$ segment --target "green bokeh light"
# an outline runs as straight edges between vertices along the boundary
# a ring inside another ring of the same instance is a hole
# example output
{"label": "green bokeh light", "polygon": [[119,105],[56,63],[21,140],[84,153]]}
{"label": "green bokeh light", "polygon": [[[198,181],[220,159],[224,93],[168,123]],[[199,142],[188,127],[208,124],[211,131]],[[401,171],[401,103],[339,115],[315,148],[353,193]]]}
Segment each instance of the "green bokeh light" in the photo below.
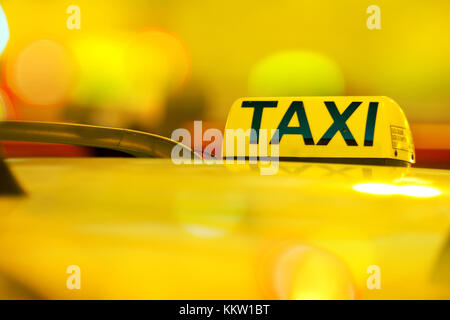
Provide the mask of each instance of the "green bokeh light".
{"label": "green bokeh light", "polygon": [[255,65],[250,74],[249,79],[249,96],[315,96],[320,95],[324,96],[341,95],[345,94],[345,87],[344,78],[341,70],[335,62],[322,54],[306,51],[282,51],[269,56],[265,58]]}

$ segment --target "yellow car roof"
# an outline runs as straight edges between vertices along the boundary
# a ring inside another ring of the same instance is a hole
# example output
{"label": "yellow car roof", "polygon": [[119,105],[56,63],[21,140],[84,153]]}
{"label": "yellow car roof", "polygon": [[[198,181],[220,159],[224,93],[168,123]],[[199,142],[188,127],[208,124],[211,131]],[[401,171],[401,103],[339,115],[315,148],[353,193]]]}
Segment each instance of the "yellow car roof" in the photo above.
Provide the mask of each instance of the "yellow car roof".
{"label": "yellow car roof", "polygon": [[[174,165],[171,160],[118,158],[114,159],[89,158],[79,159],[55,158],[51,159],[10,159],[6,161],[27,195],[23,197],[0,197],[0,295],[7,298],[14,295],[5,278],[14,281],[19,297],[31,296],[44,298],[221,299],[360,298],[378,299],[403,298],[450,298],[450,286],[441,280],[442,275],[436,271],[446,250],[450,217],[450,171],[397,167],[281,162],[278,174],[261,177],[257,164],[211,165]],[[79,266],[81,271],[81,290],[66,289],[67,269],[71,265]],[[382,272],[381,290],[368,289],[368,267],[376,265]],[[309,257],[305,265],[298,256]],[[334,288],[323,283],[337,283]]]}

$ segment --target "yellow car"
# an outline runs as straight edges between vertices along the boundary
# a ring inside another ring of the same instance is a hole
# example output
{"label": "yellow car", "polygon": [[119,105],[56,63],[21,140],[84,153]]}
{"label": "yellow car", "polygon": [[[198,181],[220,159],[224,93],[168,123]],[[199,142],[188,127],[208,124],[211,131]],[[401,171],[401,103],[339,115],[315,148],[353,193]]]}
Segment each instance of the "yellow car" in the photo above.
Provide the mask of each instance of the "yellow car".
{"label": "yellow car", "polygon": [[[114,149],[132,154],[138,158],[8,158],[1,163],[0,230],[0,297],[6,299],[358,299],[450,299],[450,171],[444,170],[413,168],[414,148],[406,119],[396,103],[385,97],[240,98],[231,109],[225,129],[249,132],[239,151],[239,144],[230,144],[229,131],[225,132],[223,158],[207,162],[189,147],[167,138],[128,130],[66,124],[0,122],[0,139],[42,142],[65,143]],[[175,147],[189,155],[177,162],[172,158]],[[265,157],[250,151],[266,143]],[[276,171],[263,171],[271,166]]]}

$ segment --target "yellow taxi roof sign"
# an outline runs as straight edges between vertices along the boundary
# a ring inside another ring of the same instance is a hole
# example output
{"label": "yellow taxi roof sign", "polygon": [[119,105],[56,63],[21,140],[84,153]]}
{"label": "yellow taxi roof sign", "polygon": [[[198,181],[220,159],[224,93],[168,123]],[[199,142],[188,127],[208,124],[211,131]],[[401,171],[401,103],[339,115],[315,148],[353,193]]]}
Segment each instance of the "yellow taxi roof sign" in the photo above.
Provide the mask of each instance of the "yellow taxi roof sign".
{"label": "yellow taxi roof sign", "polygon": [[[414,146],[408,122],[404,113],[398,104],[388,97],[378,97],[340,96],[338,97],[299,97],[241,98],[232,105],[226,124],[223,148],[223,154],[226,159],[246,159],[271,157],[274,148],[280,160],[373,164],[406,165],[414,162]],[[235,141],[241,137],[241,141]]]}

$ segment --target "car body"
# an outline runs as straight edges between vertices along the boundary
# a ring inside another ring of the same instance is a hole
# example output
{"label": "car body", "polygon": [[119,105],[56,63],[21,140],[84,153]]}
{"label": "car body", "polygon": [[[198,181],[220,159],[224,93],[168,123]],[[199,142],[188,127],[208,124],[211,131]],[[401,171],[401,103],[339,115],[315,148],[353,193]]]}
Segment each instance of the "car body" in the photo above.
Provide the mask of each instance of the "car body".
{"label": "car body", "polygon": [[[26,194],[18,197],[0,197],[1,216],[0,221],[0,275],[4,278],[0,290],[3,298],[96,299],[274,299],[314,298],[337,299],[450,299],[448,245],[450,213],[450,171],[442,170],[344,164],[281,162],[278,173],[270,176],[259,175],[258,165],[242,164],[206,164],[174,165],[170,159],[96,158],[37,158],[33,159],[7,159],[7,164]],[[67,268],[72,265],[80,266],[81,274],[81,289],[67,290]],[[381,288],[369,288],[368,279],[372,275],[370,265],[379,269]]]}

